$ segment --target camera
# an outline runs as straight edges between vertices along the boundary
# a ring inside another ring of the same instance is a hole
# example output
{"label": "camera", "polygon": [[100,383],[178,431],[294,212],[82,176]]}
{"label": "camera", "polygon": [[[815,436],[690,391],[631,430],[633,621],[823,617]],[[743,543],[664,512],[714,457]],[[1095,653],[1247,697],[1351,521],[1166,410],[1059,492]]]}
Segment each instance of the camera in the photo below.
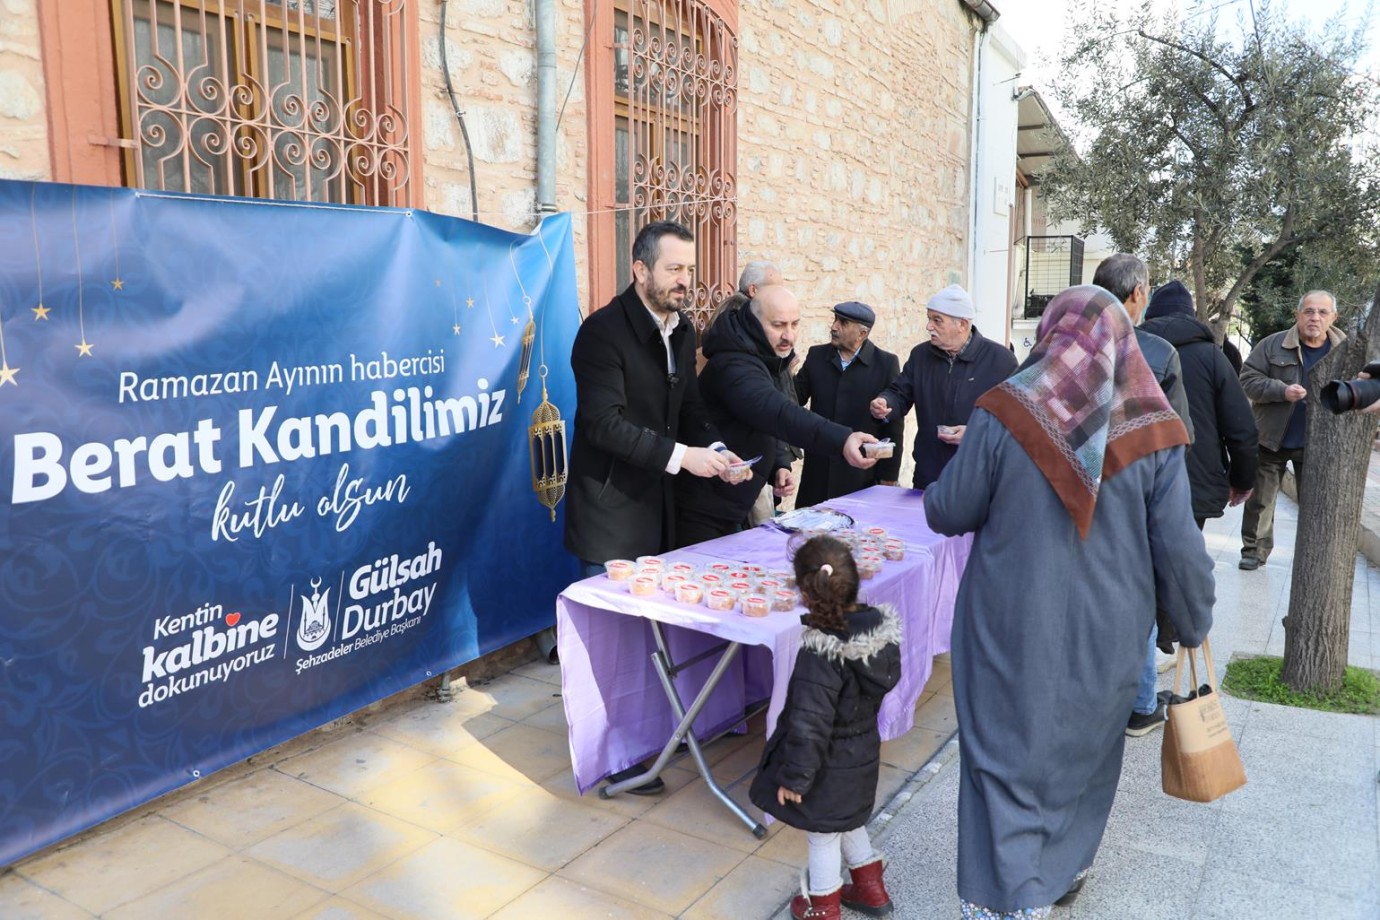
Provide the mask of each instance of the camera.
{"label": "camera", "polygon": [[1362,370],[1372,379],[1332,380],[1325,384],[1320,394],[1320,401],[1334,414],[1341,414],[1348,411],[1364,409],[1380,400],[1380,361],[1368,363]]}

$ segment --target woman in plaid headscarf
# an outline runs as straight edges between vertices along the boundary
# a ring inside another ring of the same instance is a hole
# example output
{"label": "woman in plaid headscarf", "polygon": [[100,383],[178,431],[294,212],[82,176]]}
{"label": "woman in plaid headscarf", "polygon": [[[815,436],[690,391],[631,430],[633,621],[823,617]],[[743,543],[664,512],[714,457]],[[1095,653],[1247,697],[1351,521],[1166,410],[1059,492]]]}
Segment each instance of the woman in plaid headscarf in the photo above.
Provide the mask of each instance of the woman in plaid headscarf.
{"label": "woman in plaid headscarf", "polygon": [[953,676],[961,745],[958,884],[964,918],[1046,917],[1053,903],[1075,896],[1098,849],[1120,775],[1127,712],[1131,709],[1157,604],[1171,613],[1183,644],[1194,648],[1210,628],[1214,591],[1210,560],[1193,518],[1182,450],[1189,438],[1139,351],[1129,317],[1114,296],[1097,286],[1064,290],[1044,312],[1035,349],[1019,371],[979,399],[959,452],[924,498],[929,525],[942,534],[976,533],[957,599],[952,641]]}

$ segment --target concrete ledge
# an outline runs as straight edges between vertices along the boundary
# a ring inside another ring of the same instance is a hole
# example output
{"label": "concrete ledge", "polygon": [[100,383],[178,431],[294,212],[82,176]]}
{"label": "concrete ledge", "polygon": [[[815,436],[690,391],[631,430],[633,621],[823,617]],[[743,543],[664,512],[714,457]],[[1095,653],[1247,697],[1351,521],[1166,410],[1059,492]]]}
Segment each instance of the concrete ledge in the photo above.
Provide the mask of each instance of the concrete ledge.
{"label": "concrete ledge", "polygon": [[[1369,479],[1364,494],[1357,551],[1372,565],[1380,566],[1380,494],[1372,488]],[[1281,483],[1281,490],[1298,505],[1297,486],[1292,471],[1286,470]],[[1372,465],[1380,463],[1373,451],[1371,459]]]}

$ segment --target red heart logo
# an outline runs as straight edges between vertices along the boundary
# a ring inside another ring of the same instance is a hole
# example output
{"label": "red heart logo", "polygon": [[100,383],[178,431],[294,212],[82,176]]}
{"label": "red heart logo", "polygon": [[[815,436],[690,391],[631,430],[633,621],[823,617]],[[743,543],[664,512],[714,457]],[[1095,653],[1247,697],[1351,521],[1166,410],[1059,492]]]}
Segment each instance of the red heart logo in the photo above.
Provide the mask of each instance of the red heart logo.
{"label": "red heart logo", "polygon": [[234,612],[226,616],[225,621],[227,626],[232,627],[239,623],[241,616],[241,612]]}

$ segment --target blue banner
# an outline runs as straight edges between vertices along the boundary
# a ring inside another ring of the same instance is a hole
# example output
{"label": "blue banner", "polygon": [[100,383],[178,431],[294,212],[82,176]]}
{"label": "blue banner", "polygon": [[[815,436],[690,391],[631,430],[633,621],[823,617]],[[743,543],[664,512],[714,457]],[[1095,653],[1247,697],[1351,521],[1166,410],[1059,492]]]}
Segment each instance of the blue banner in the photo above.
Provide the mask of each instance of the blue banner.
{"label": "blue banner", "polygon": [[0,833],[0,866],[199,777],[553,624],[555,595],[578,574],[562,545],[558,500],[565,459],[560,419],[573,418],[574,387],[567,355],[579,321],[569,218],[558,214],[526,236],[418,211],[184,197],[128,190],[0,181]]}

